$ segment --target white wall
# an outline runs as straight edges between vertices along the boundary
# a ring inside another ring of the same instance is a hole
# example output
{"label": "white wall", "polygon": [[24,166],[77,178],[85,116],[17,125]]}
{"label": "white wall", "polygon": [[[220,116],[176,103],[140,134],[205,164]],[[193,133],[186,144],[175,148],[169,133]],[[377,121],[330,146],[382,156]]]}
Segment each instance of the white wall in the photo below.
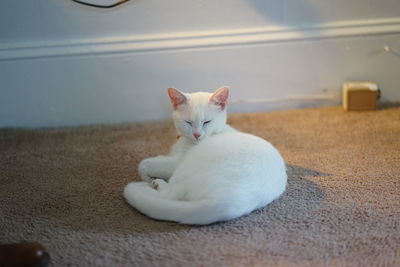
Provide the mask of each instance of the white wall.
{"label": "white wall", "polygon": [[[385,100],[400,101],[400,54],[400,0],[337,0],[333,1],[305,0],[218,0],[167,1],[153,0],[134,0],[115,9],[106,11],[79,5],[68,0],[37,0],[33,1],[3,0],[0,12],[0,77],[2,82],[0,100],[0,127],[26,126],[31,127],[111,123],[168,118],[170,110],[165,88],[174,86],[185,91],[212,90],[222,85],[231,85],[231,112],[243,112],[333,104],[340,104],[340,86],[342,82],[352,80],[375,80],[380,86]],[[386,45],[391,47],[392,52],[383,52]],[[90,0],[104,3],[109,0]],[[297,98],[290,102],[287,97]]]}

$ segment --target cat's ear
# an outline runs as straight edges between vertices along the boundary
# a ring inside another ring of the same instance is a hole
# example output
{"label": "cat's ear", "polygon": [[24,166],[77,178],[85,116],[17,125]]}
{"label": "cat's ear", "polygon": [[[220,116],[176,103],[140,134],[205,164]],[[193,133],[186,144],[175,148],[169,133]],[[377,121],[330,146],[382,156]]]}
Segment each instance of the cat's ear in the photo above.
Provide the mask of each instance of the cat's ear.
{"label": "cat's ear", "polygon": [[187,99],[185,95],[181,92],[178,90],[174,88],[168,88],[168,94],[170,98],[172,106],[176,110],[179,105],[186,103]]}
{"label": "cat's ear", "polygon": [[227,87],[221,87],[214,92],[210,99],[210,102],[221,107],[221,110],[224,110],[227,104],[227,102],[229,94],[229,88]]}

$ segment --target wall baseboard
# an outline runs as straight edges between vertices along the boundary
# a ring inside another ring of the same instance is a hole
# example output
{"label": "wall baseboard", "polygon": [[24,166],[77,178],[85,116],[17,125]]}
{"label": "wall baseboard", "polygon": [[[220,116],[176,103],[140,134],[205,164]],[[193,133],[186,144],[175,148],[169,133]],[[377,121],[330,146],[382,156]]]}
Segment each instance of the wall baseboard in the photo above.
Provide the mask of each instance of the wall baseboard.
{"label": "wall baseboard", "polygon": [[400,34],[400,19],[337,22],[298,28],[261,28],[236,31],[200,32],[184,34],[156,35],[89,40],[67,40],[57,43],[53,42],[0,44],[0,70],[2,81],[0,104],[0,127],[50,127],[143,121],[169,118],[171,110],[166,88],[176,87],[186,92],[215,90],[218,86],[227,85],[231,87],[229,112],[252,112],[334,105],[340,105],[341,84],[346,81],[369,80],[376,82],[382,90],[382,101],[400,101],[399,75],[393,71],[400,68],[398,49]]}
{"label": "wall baseboard", "polygon": [[251,44],[281,42],[286,42],[306,40],[363,36],[393,34],[400,33],[400,18],[392,18],[388,19],[374,19],[355,21],[348,21],[314,25],[305,27],[275,27],[253,28],[242,30],[213,31],[189,33],[177,33],[154,35],[145,35],[133,37],[125,36],[118,38],[108,38],[89,40],[68,40],[59,42],[47,41],[31,43],[7,43],[0,45],[0,61],[7,61],[56,57],[84,56],[101,54],[134,53],[183,49],[217,47],[245,45]]}

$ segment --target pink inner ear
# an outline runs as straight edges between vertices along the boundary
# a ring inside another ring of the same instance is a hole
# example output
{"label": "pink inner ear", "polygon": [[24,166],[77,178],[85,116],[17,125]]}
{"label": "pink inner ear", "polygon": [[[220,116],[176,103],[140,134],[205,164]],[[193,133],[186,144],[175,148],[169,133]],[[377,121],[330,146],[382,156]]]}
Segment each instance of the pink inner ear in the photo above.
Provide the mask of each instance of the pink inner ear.
{"label": "pink inner ear", "polygon": [[186,102],[187,99],[186,98],[184,94],[183,94],[178,90],[174,88],[168,88],[168,93],[171,100],[172,105],[174,109],[177,109],[178,106]]}
{"label": "pink inner ear", "polygon": [[215,104],[220,106],[222,111],[223,110],[224,110],[226,106],[228,97],[229,95],[229,89],[226,87],[221,87],[213,94],[210,100]]}

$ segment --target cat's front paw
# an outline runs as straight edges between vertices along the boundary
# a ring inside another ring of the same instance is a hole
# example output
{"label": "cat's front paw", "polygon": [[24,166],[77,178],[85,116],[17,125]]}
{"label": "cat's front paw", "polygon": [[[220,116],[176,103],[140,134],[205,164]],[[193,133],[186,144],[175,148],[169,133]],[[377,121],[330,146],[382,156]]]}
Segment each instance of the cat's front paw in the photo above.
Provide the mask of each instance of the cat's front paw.
{"label": "cat's front paw", "polygon": [[142,180],[149,182],[154,179],[158,178],[162,179],[167,180],[171,177],[173,170],[173,164],[171,164],[171,159],[167,157],[163,156],[158,156],[156,157],[148,158],[141,161],[138,167],[138,171],[140,176]]}
{"label": "cat's front paw", "polygon": [[167,183],[168,182],[166,182],[162,179],[155,179],[151,181],[150,184],[151,187],[156,190],[162,190]]}
{"label": "cat's front paw", "polygon": [[146,160],[142,160],[139,165],[138,168],[139,175],[143,181],[151,182],[154,178],[151,175],[152,166],[151,159],[144,159]]}
{"label": "cat's front paw", "polygon": [[156,180],[154,180],[150,182],[151,187],[156,190],[158,189],[158,184]]}

